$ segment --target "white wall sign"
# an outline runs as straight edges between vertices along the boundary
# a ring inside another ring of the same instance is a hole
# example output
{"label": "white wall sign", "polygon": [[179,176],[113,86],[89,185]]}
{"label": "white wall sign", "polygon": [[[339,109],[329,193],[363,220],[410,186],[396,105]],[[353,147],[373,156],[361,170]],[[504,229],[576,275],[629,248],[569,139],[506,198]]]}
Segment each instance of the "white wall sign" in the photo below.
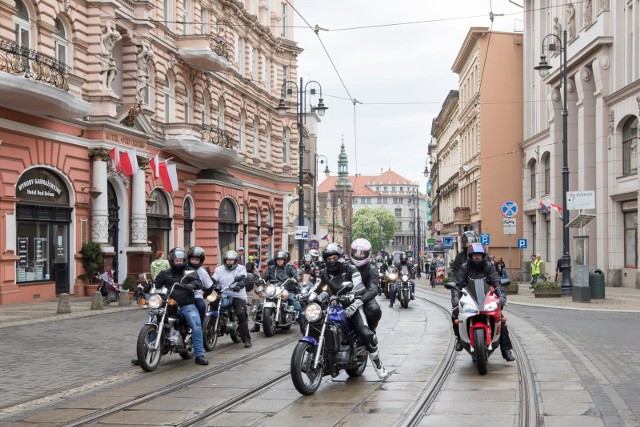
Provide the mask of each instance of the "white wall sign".
{"label": "white wall sign", "polygon": [[591,209],[595,209],[595,191],[591,190],[587,191],[567,191],[567,209],[572,210]]}

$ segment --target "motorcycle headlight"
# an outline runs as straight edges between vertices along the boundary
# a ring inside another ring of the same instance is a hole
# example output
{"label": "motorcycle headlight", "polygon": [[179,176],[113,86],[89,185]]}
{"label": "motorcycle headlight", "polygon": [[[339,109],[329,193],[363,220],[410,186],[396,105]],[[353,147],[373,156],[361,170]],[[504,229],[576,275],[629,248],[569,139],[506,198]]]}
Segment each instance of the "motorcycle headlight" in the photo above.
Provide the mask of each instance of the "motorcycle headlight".
{"label": "motorcycle headlight", "polygon": [[258,294],[262,293],[264,289],[263,286],[257,286],[255,292]]}
{"label": "motorcycle headlight", "polygon": [[272,298],[276,296],[276,286],[272,285],[268,285],[266,289],[265,293],[267,297]]}
{"label": "motorcycle headlight", "polygon": [[282,291],[280,295],[281,300],[288,300],[289,296],[289,293],[286,289]]}
{"label": "motorcycle headlight", "polygon": [[149,299],[148,306],[151,309],[157,309],[161,307],[163,303],[163,299],[160,295],[154,294],[156,295],[151,295]]}
{"label": "motorcycle headlight", "polygon": [[218,298],[218,296],[216,292],[214,292],[207,296],[206,301],[210,303],[215,302]]}
{"label": "motorcycle headlight", "polygon": [[321,319],[322,315],[322,310],[319,304],[315,303],[310,303],[305,309],[305,318],[310,322],[315,322]]}
{"label": "motorcycle headlight", "polygon": [[408,276],[407,275],[403,275],[402,277],[402,281],[405,282],[409,281],[408,280]]}
{"label": "motorcycle headlight", "polygon": [[493,301],[491,302],[490,302],[484,306],[484,310],[483,311],[489,312],[494,311],[498,309],[498,305],[497,302]]}
{"label": "motorcycle headlight", "polygon": [[393,273],[392,274],[388,274],[390,275],[388,276],[390,281],[396,281],[397,279],[397,274]]}

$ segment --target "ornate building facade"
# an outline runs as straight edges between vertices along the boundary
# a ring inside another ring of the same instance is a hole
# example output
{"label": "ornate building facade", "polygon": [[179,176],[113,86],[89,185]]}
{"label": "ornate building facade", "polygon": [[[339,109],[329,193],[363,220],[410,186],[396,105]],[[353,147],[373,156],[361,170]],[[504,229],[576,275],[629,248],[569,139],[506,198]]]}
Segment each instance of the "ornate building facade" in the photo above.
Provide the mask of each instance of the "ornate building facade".
{"label": "ornate building facade", "polygon": [[[148,271],[152,252],[179,246],[201,245],[208,254],[206,264],[215,267],[226,250],[244,246],[248,254],[266,261],[276,248],[287,247],[282,238],[289,232],[283,200],[295,193],[297,180],[298,136],[295,112],[279,117],[276,108],[286,81],[296,81],[299,48],[293,40],[293,18],[290,3],[271,0],[222,0],[214,3],[196,0],[115,1],[90,3],[49,0],[9,0],[0,2],[0,206],[0,305],[50,299],[62,292],[83,296],[81,246],[90,240],[101,244],[105,258],[105,269],[113,269],[118,281]],[[148,162],[154,157],[176,166],[177,188],[154,176]],[[134,158],[139,168],[131,176],[115,169],[110,152],[115,149]]]}

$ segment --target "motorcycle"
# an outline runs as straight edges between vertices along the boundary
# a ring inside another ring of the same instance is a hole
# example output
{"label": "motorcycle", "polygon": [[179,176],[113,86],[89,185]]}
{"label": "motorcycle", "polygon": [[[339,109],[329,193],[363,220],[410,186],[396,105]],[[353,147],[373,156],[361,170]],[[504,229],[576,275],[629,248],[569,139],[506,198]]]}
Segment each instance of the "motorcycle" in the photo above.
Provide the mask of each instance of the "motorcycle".
{"label": "motorcycle", "polygon": [[207,310],[204,321],[203,328],[203,335],[204,349],[207,351],[213,351],[217,343],[218,338],[228,334],[234,343],[240,343],[241,339],[239,331],[239,322],[232,304],[233,297],[230,290],[225,289],[225,291],[215,290],[204,299],[207,305]]}
{"label": "motorcycle", "polygon": [[344,282],[340,291],[335,295],[329,296],[327,292],[322,292],[314,301],[310,301],[304,312],[307,323],[305,333],[294,349],[291,360],[291,378],[296,389],[303,395],[311,395],[316,392],[320,385],[323,376],[330,375],[335,378],[343,369],[351,377],[361,376],[366,368],[368,355],[365,345],[359,342],[357,332],[350,327],[344,307],[349,306],[353,300],[346,295],[353,287],[352,282]]}
{"label": "motorcycle", "polygon": [[398,275],[396,267],[389,267],[384,275],[384,288],[383,292],[387,298],[390,298],[392,290],[394,285],[398,279]]}
{"label": "motorcycle", "polygon": [[397,298],[403,308],[408,308],[410,297],[411,299],[411,281],[408,274],[403,274],[397,282],[396,284],[397,294]]}
{"label": "motorcycle", "polygon": [[[468,285],[462,289],[462,297],[459,302],[458,309],[458,317],[454,322],[459,325],[459,332],[464,349],[471,355],[480,375],[485,375],[488,371],[488,358],[499,345],[500,336],[502,325],[506,320],[501,313],[501,305],[500,300],[493,287],[489,286],[484,279],[470,279]],[[452,290],[456,287],[455,282],[445,283],[446,288]],[[503,286],[508,286],[510,281],[504,278],[501,282]]]}
{"label": "motorcycle", "polygon": [[272,280],[268,286],[263,280],[258,287],[257,292],[262,301],[258,305],[252,308],[252,314],[256,324],[262,325],[265,336],[269,337],[274,336],[277,328],[285,330],[289,330],[296,321],[298,316],[292,304],[289,303],[289,291],[286,289],[288,284],[296,283],[294,279],[290,278],[281,283]]}
{"label": "motorcycle", "polygon": [[137,341],[136,351],[139,364],[144,371],[149,372],[156,370],[160,362],[162,356],[168,353],[177,353],[184,359],[193,358],[194,350],[190,325],[180,314],[178,304],[170,296],[176,286],[181,286],[181,282],[175,282],[169,290],[165,285],[159,289],[152,285],[148,304],[150,317],[139,333]]}

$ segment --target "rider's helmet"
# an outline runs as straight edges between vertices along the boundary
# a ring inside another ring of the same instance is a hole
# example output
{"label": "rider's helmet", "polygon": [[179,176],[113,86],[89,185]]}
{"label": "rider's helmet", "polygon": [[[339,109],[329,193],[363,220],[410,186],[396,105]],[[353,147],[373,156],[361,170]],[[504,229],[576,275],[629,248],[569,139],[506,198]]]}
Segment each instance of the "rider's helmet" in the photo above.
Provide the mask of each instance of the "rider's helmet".
{"label": "rider's helmet", "polygon": [[[482,244],[478,243],[471,243],[467,249],[467,253],[468,263],[475,268],[479,269],[483,265],[486,260],[487,252],[485,248]],[[481,254],[482,256],[481,260],[473,260],[472,257],[473,254]]]}
{"label": "rider's helmet", "polygon": [[281,250],[279,251],[277,251],[274,257],[276,264],[277,266],[277,261],[280,259],[284,260],[284,264],[286,264],[288,262],[289,256],[287,251]]}
{"label": "rider's helmet", "polygon": [[317,262],[319,260],[320,256],[319,250],[313,249],[311,250],[310,250],[308,254],[312,257],[313,262]]}
{"label": "rider's helmet", "polygon": [[[329,243],[322,253],[322,257],[324,262],[326,266],[327,272],[333,275],[341,274],[343,271],[343,261],[344,253],[342,248],[340,244],[334,243]],[[328,256],[329,257],[333,255],[337,255],[337,259],[331,261],[327,261]]]}
{"label": "rider's helmet", "polygon": [[[192,246],[187,252],[188,263],[190,267],[196,269],[202,266],[205,260],[206,256],[204,249],[198,246]],[[191,259],[196,258],[199,260],[197,263],[193,263]]]}
{"label": "rider's helmet", "polygon": [[479,242],[479,240],[475,232],[473,231],[464,231],[461,237],[462,248],[466,250],[470,244],[474,243]]}
{"label": "rider's helmet", "polygon": [[307,254],[306,254],[303,259],[303,262],[305,266],[311,266],[311,265],[313,261],[311,255]]}
{"label": "rider's helmet", "polygon": [[367,239],[362,238],[358,238],[352,242],[351,247],[350,259],[351,263],[357,267],[361,267],[367,264],[369,261],[372,245]]}
{"label": "rider's helmet", "polygon": [[406,253],[402,252],[399,257],[400,263],[401,264],[407,264],[408,257]]}
{"label": "rider's helmet", "polygon": [[182,274],[186,268],[188,260],[187,256],[187,252],[181,247],[177,247],[170,250],[168,257],[169,264],[171,269],[173,273]]}
{"label": "rider's helmet", "polygon": [[239,259],[239,255],[236,251],[232,250],[228,250],[225,254],[223,258],[223,262],[225,266],[226,269],[232,271],[235,269],[238,264]]}

